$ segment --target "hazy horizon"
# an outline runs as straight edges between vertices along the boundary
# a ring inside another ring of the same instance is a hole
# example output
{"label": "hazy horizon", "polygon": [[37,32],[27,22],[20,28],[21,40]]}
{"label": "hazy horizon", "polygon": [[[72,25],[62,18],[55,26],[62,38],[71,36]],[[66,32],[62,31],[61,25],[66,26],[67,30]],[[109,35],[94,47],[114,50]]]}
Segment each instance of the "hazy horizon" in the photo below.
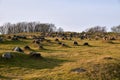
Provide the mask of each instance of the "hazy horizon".
{"label": "hazy horizon", "polygon": [[0,0],[0,25],[2,25],[5,23],[9,22],[14,23],[21,22],[26,21],[24,22],[38,21],[42,23],[52,23],[56,25],[56,27],[61,27],[66,31],[74,31],[79,32],[83,31],[88,28],[96,26],[106,26],[108,30],[109,31],[111,27],[115,26],[120,25],[120,0],[73,0],[62,0],[56,1],[58,0]]}

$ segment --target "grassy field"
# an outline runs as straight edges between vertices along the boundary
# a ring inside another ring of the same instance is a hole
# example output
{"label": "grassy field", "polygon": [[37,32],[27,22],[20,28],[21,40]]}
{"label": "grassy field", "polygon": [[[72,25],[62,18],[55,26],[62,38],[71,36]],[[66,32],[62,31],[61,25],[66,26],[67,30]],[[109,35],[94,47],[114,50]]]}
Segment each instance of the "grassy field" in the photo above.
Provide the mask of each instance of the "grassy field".
{"label": "grassy field", "polygon": [[[41,49],[41,50],[33,44],[31,39],[29,39],[17,41],[6,40],[0,43],[0,55],[1,55],[6,52],[10,52],[15,56],[11,59],[7,60],[0,57],[0,80],[22,79],[25,80],[120,80],[120,41],[118,40],[111,42],[104,41],[100,40],[82,40],[75,38],[72,40],[64,40],[58,39],[62,42],[69,46],[70,47],[64,47],[58,44],[54,41],[56,39],[54,38],[46,38],[51,40],[51,42],[50,43],[45,41],[43,42],[42,43],[42,44],[45,49]],[[24,45],[25,46],[28,45],[31,47],[31,52],[32,51],[40,52],[43,57],[43,59],[37,59],[31,58],[28,54],[30,51],[23,51],[26,53],[20,53],[12,51],[13,48],[17,46],[21,47],[23,49]],[[80,46],[74,46],[73,43],[74,40],[78,41],[79,45]],[[79,72],[73,70],[78,68],[86,70]],[[83,46],[84,41],[85,42],[87,42],[91,45],[89,46]]]}

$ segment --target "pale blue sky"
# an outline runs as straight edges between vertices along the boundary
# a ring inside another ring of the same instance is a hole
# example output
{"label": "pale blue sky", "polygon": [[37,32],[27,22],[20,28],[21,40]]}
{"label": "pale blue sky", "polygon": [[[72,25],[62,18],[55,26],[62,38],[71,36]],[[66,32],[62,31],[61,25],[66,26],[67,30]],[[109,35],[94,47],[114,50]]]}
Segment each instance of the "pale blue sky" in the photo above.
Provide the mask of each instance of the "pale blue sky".
{"label": "pale blue sky", "polygon": [[107,29],[110,29],[110,27],[115,26],[120,24],[120,0],[0,0],[0,25],[5,24],[3,23],[9,22],[13,23],[25,21],[29,22],[30,21],[39,21],[43,23],[54,23],[57,27],[61,27],[66,31],[75,31],[79,32],[84,30],[87,28],[92,27],[98,25],[103,26],[107,26]]}

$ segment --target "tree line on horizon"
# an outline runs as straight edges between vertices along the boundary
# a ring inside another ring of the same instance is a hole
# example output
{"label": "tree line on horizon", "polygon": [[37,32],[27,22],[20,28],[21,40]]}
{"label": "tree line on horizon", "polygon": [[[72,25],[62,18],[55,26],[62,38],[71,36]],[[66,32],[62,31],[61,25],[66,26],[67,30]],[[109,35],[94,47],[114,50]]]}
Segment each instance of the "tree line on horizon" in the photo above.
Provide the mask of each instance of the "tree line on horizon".
{"label": "tree line on horizon", "polygon": [[[55,32],[64,32],[63,28],[59,27],[58,29],[54,24],[45,23],[35,22],[20,22],[15,24],[7,23],[3,24],[5,25],[0,26],[0,33],[3,34],[13,34],[27,32],[27,33],[38,32],[48,33]],[[82,32],[93,33],[103,33],[107,32],[107,31],[106,27],[97,26],[89,28]],[[115,26],[111,28],[111,32],[118,33],[120,33],[120,25],[116,26]]]}
{"label": "tree line on horizon", "polygon": [[0,33],[3,34],[13,34],[27,32],[28,33],[37,32],[41,32],[46,33],[47,32],[48,33],[57,31],[58,32],[63,32],[63,29],[61,27],[57,28],[54,24],[45,23],[35,22],[20,22],[15,24],[7,23],[3,24],[5,25],[0,26]]}
{"label": "tree line on horizon", "polygon": [[[85,32],[92,33],[103,33],[107,32],[107,30],[105,26],[104,27],[98,26],[94,26],[96,27],[92,27],[85,30]],[[116,26],[114,26],[111,28],[111,32],[118,33],[120,33],[120,25]]]}

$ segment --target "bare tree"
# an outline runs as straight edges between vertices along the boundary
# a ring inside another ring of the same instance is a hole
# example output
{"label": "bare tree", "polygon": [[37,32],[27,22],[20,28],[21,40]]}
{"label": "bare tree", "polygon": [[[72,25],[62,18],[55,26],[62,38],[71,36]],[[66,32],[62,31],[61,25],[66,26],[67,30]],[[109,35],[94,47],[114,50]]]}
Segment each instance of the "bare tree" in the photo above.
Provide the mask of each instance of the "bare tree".
{"label": "bare tree", "polygon": [[0,26],[0,32],[1,34],[5,34],[5,30],[3,26]]}
{"label": "bare tree", "polygon": [[96,27],[88,28],[86,31],[86,32],[91,33],[102,33],[106,32],[106,27],[94,26]]}
{"label": "bare tree", "polygon": [[44,23],[34,22],[27,22],[29,23],[25,22],[22,22],[14,24],[8,23],[7,23],[0,27],[0,32],[3,34],[11,34],[12,32],[12,34],[26,32],[40,32],[45,33],[54,32],[54,31],[56,27],[55,28],[54,24],[50,24],[46,23],[42,24]]}
{"label": "bare tree", "polygon": [[59,27],[57,30],[57,32],[64,32],[63,28]]}
{"label": "bare tree", "polygon": [[111,31],[116,33],[120,33],[120,25],[116,26],[115,26],[111,28]]}

